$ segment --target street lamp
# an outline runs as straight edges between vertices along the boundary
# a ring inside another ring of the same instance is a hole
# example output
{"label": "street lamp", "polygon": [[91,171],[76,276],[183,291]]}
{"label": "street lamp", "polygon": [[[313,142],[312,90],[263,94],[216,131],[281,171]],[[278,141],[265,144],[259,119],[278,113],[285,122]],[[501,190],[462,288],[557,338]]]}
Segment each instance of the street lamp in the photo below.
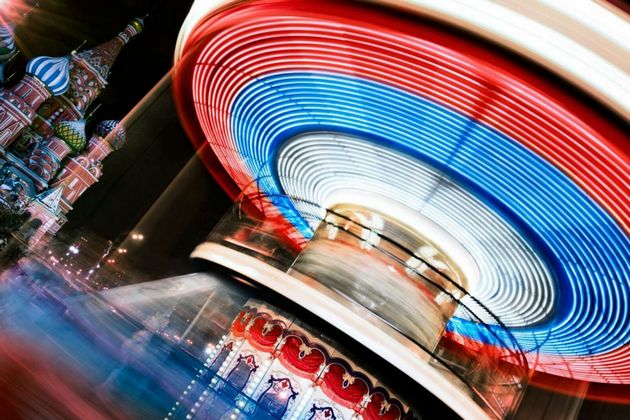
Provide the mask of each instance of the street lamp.
{"label": "street lamp", "polygon": [[95,266],[90,271],[86,277],[86,280],[89,280],[101,266],[104,261],[111,265],[116,264],[116,259],[111,257],[112,251],[116,250],[120,254],[126,254],[129,250],[118,246],[123,244],[126,238],[130,238],[132,241],[139,242],[144,240],[145,236],[141,232],[126,231],[119,234],[114,240],[110,240],[108,246]]}
{"label": "street lamp", "polygon": [[135,232],[131,234],[131,239],[136,241],[140,241],[144,240],[144,235],[140,233],[135,233]]}

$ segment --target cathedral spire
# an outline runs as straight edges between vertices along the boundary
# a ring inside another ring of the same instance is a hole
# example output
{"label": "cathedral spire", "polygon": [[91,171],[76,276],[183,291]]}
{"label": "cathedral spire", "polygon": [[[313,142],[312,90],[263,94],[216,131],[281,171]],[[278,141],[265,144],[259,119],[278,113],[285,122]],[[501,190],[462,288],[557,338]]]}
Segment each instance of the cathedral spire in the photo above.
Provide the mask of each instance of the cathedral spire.
{"label": "cathedral spire", "polygon": [[110,70],[120,51],[129,41],[132,37],[138,34],[142,31],[144,23],[141,18],[135,18],[126,26],[124,30],[111,40],[101,44],[94,48],[77,54],[81,59],[85,60],[100,77],[103,83],[106,83]]}
{"label": "cathedral spire", "polygon": [[143,21],[139,18],[135,18],[117,35],[112,39],[93,48],[77,54],[73,52],[70,71],[71,75],[71,86],[65,97],[72,102],[75,111],[82,115],[106,85],[111,68],[121,50],[129,41],[132,37],[140,33],[143,28]]}

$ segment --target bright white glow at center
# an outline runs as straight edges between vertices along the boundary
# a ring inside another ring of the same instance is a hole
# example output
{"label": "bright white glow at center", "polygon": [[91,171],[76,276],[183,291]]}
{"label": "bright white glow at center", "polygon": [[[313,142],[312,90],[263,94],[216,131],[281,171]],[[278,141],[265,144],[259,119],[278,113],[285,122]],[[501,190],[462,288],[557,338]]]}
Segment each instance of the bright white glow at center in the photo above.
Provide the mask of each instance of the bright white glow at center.
{"label": "bright white glow at center", "polygon": [[[334,133],[308,133],[289,140],[278,153],[277,172],[284,193],[325,207],[337,203],[356,203],[389,215],[405,223],[413,225],[453,258],[469,278],[468,291],[509,326],[522,326],[543,321],[552,312],[555,299],[554,281],[542,259],[522,236],[496,213],[446,176],[420,161],[385,147],[356,137]],[[472,299],[464,298],[464,303],[477,314],[485,313]],[[296,201],[295,208],[303,214],[313,213],[313,207]],[[488,323],[496,322],[492,317],[482,319]],[[310,219],[315,230],[318,219]],[[417,214],[410,217],[409,211]]]}
{"label": "bright white glow at center", "polygon": [[[479,277],[479,270],[473,258],[463,246],[442,228],[424,215],[404,206],[399,202],[378,194],[362,190],[340,189],[333,192],[327,197],[328,201],[324,203],[324,207],[333,208],[339,204],[353,204],[374,210],[380,213],[385,214],[402,223],[433,243],[439,244],[441,249],[451,260],[456,262],[457,266],[462,272],[466,280],[466,287],[476,290]],[[426,258],[430,256],[426,255],[422,256]]]}

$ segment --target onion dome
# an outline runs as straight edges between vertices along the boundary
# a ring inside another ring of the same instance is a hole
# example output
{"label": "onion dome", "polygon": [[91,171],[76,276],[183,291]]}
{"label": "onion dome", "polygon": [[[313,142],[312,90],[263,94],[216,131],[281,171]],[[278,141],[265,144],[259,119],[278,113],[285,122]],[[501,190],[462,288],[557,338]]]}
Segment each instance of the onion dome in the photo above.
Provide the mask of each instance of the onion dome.
{"label": "onion dome", "polygon": [[0,25],[0,86],[4,85],[4,69],[5,65],[15,53],[16,49],[13,37],[13,28],[11,24],[6,23],[2,22]]}
{"label": "onion dome", "polygon": [[104,120],[97,125],[95,129],[94,133],[102,138],[106,138],[107,140],[114,150],[118,150],[124,145],[126,138],[126,132],[120,121],[116,120]]}
{"label": "onion dome", "polygon": [[15,45],[13,35],[13,29],[11,25],[6,23],[0,23],[0,60],[7,60],[12,56],[15,51]]}
{"label": "onion dome", "polygon": [[81,151],[85,146],[87,142],[85,131],[86,124],[84,120],[80,120],[76,121],[64,121],[58,124],[54,128],[54,132],[57,137],[62,140],[75,152]]}
{"label": "onion dome", "polygon": [[50,91],[55,96],[60,95],[66,92],[70,86],[69,65],[69,61],[67,57],[52,57],[40,56],[32,59],[28,62],[26,70],[27,73],[41,81]]}

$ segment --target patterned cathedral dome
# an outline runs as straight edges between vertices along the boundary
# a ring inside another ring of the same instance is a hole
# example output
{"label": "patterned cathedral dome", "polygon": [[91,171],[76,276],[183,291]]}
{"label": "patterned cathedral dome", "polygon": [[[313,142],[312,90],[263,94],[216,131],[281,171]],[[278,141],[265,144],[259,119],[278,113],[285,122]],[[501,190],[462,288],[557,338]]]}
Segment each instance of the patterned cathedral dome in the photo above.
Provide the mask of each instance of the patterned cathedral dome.
{"label": "patterned cathedral dome", "polygon": [[12,56],[15,51],[15,45],[13,37],[13,29],[11,24],[5,23],[0,23],[0,60],[7,59]]}
{"label": "patterned cathedral dome", "polygon": [[26,72],[41,81],[50,91],[55,96],[60,95],[66,92],[70,86],[69,65],[69,61],[67,57],[54,57],[40,56],[30,60],[27,65]]}
{"label": "patterned cathedral dome", "polygon": [[104,120],[97,125],[95,129],[94,133],[102,138],[106,138],[107,140],[114,150],[118,150],[124,145],[126,138],[126,133],[123,127],[118,120]]}
{"label": "patterned cathedral dome", "polygon": [[84,120],[79,120],[77,121],[64,121],[55,126],[54,129],[55,135],[69,145],[73,152],[79,152],[84,148],[87,142],[85,131],[86,124]]}

